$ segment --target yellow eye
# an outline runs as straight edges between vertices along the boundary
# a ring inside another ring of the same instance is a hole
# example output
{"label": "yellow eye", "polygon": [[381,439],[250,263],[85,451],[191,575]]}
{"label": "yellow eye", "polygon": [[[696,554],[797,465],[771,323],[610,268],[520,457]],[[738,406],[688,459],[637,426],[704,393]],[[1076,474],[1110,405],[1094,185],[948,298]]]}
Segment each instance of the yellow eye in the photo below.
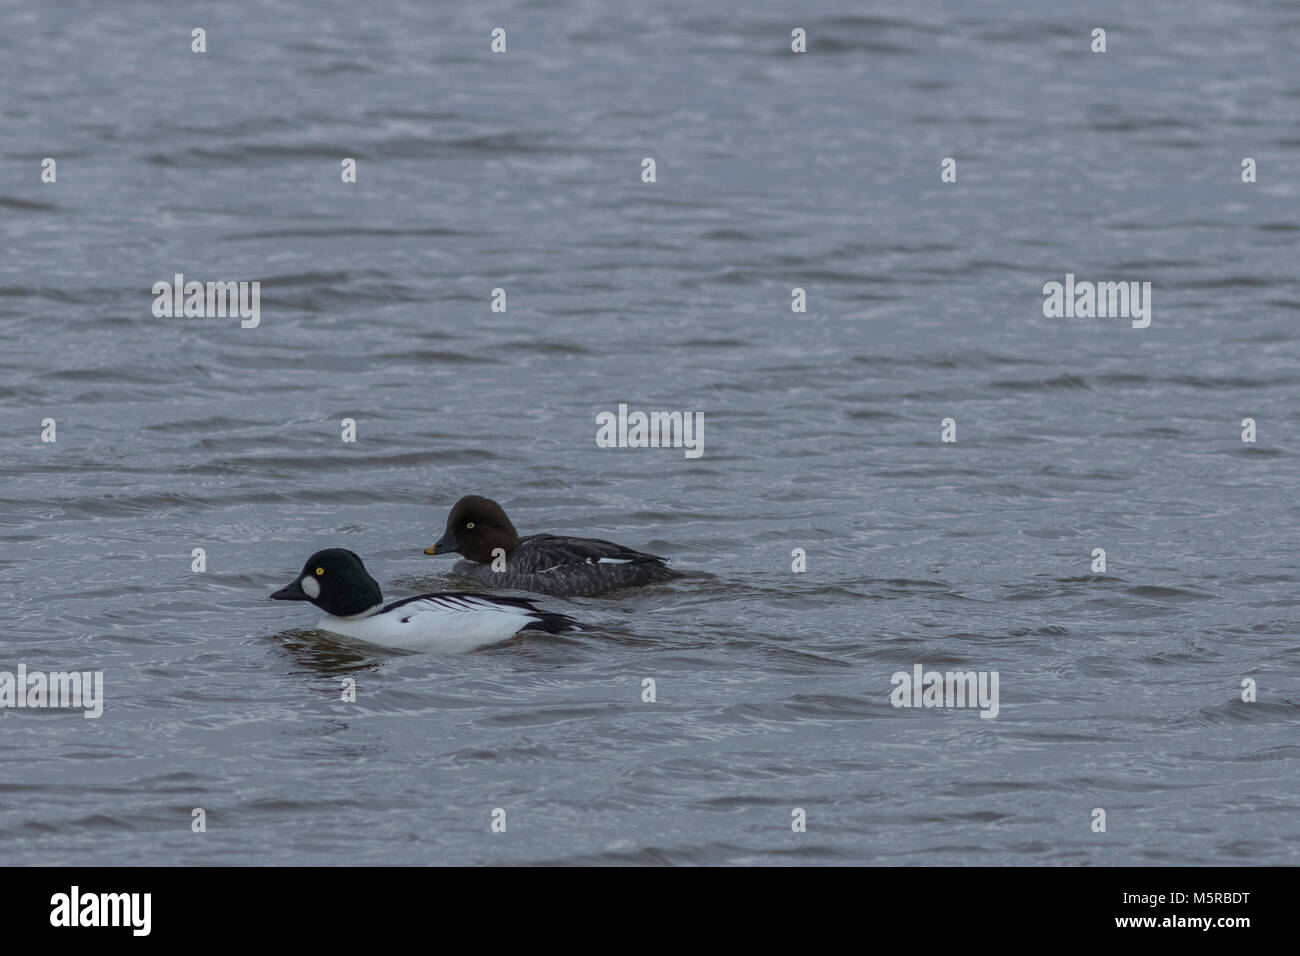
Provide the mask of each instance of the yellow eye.
{"label": "yellow eye", "polygon": [[315,570],[315,574],[318,576],[322,576],[324,573],[324,569],[318,566]]}
{"label": "yellow eye", "polygon": [[466,525],[466,529],[473,529],[475,526],[473,522],[468,522]]}

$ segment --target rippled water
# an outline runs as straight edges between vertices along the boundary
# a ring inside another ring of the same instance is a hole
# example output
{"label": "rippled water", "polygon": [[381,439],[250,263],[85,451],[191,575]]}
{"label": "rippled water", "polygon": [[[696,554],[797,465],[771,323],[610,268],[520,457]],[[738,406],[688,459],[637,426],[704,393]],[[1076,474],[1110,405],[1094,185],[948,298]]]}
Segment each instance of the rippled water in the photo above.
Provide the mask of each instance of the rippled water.
{"label": "rippled water", "polygon": [[[289,2],[186,8],[135,2],[9,5],[0,39],[0,397],[4,426],[0,668],[103,670],[104,716],[0,710],[0,842],[7,863],[1296,863],[1300,857],[1297,437],[1299,11],[1290,3],[1017,4],[866,4],[508,3],[492,7]],[[607,598],[547,601],[590,627],[456,656],[390,654],[312,631],[313,610],[266,600],[316,548],[355,549],[392,598],[455,585],[449,562],[421,555],[462,493],[500,498],[522,532],[587,533],[665,555],[700,576]],[[1153,324],[1043,317],[1043,284],[1066,276],[1153,283]],[[1001,713],[892,708],[890,677],[915,666],[999,672]],[[618,406],[705,413],[705,453],[595,447],[595,414]],[[179,272],[191,280],[261,280],[261,322],[153,318],[151,286]],[[1108,53],[1088,52],[1092,27],[1108,28]],[[792,28],[808,30],[808,54],[789,52]],[[488,52],[494,26],[507,28],[507,54]],[[358,159],[358,182],[340,183],[341,158]],[[189,52],[192,27],[207,29],[208,53]],[[958,182],[939,182],[942,158],[958,159]],[[1257,160],[1258,183],[1241,183],[1241,158]],[[792,288],[807,289],[808,313],[791,313]],[[57,183],[40,182],[42,158],[57,159]],[[339,700],[342,678],[356,678],[357,702]],[[1258,443],[1239,440],[1244,417],[1256,419]],[[357,443],[340,441],[341,419],[356,419]],[[207,833],[190,832],[194,807],[207,810]],[[640,181],[645,156],[657,159],[657,183]],[[792,549],[806,549],[807,573],[791,573]]]}

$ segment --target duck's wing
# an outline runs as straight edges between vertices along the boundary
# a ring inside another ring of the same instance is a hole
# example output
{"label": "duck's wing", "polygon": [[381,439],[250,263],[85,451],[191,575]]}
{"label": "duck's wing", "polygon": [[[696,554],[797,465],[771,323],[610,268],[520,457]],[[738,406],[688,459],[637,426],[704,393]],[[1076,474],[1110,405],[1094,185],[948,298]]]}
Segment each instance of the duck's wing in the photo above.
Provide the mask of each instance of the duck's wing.
{"label": "duck's wing", "polygon": [[543,610],[537,607],[534,599],[469,592],[444,592],[422,595],[395,602],[386,606],[381,613],[394,615],[394,619],[402,624],[418,624],[440,615],[454,628],[458,615],[468,615],[476,617],[501,615],[503,621],[506,615],[518,619],[518,629],[540,629],[553,633],[580,628],[577,621],[563,614]]}
{"label": "duck's wing", "polygon": [[[509,559],[520,570],[536,573],[544,573],[549,570],[577,563],[590,563],[594,565],[667,564],[667,560],[659,556],[637,551],[612,542],[596,539],[539,534],[522,539],[520,546]],[[525,557],[525,567],[520,567],[517,562],[520,557]]]}

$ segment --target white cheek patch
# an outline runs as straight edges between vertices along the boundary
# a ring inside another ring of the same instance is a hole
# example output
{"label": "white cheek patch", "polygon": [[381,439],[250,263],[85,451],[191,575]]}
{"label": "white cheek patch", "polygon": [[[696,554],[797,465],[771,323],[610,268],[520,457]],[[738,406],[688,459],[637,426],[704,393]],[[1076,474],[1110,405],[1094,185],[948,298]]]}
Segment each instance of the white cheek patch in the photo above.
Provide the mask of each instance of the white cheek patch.
{"label": "white cheek patch", "polygon": [[318,598],[321,592],[320,584],[312,577],[304,576],[301,581],[302,590],[312,599]]}

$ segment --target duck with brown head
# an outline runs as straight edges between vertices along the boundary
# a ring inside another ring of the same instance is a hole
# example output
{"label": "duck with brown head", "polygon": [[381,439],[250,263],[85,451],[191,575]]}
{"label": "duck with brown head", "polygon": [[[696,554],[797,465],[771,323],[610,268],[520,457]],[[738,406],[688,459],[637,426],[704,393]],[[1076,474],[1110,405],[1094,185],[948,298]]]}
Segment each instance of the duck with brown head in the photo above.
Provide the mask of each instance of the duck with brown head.
{"label": "duck with brown head", "polygon": [[662,557],[644,553],[604,540],[541,534],[520,537],[503,508],[494,500],[476,495],[463,496],[450,511],[441,538],[424,553],[431,555],[458,553],[465,559],[453,566],[453,572],[471,578],[486,587],[522,590],[561,596],[593,596],[619,589],[667,581],[680,576]]}

